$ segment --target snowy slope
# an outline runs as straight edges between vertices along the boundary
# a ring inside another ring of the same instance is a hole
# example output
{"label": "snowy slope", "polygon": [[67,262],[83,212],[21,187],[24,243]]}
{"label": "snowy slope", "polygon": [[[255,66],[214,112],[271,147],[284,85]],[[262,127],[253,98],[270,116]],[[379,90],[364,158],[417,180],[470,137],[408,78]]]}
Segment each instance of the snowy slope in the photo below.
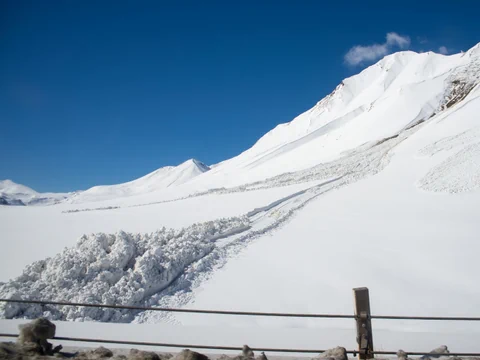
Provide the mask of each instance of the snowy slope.
{"label": "snowy slope", "polygon": [[200,186],[232,186],[263,179],[286,172],[302,170],[322,162],[336,159],[345,152],[363,144],[391,136],[408,127],[429,118],[441,106],[451,75],[477,61],[480,52],[478,45],[466,53],[446,56],[430,52],[418,54],[413,52],[400,52],[387,56],[376,64],[366,69],[359,74],[346,79],[330,94],[312,108],[299,116],[289,123],[279,125],[261,138],[254,146],[238,156],[219,164],[206,176],[194,180]]}
{"label": "snowy slope", "polygon": [[39,193],[29,187],[19,184],[7,179],[7,180],[0,180],[0,199],[4,199],[5,201],[4,205],[50,205],[61,201],[73,194],[71,193]]}
{"label": "snowy slope", "polygon": [[191,159],[175,167],[171,166],[163,167],[138,179],[125,183],[114,185],[96,186],[74,196],[69,201],[76,203],[96,201],[112,199],[150,193],[159,190],[180,185],[209,170],[208,166],[195,159]]}
{"label": "snowy slope", "polygon": [[[309,205],[279,231],[254,243],[194,291],[185,303],[186,307],[274,311],[351,313],[351,288],[366,285],[371,288],[372,306],[376,314],[449,315],[479,316],[480,290],[478,284],[479,270],[476,257],[480,249],[480,150],[480,86],[465,101],[431,120],[392,149],[394,153],[388,166],[375,176],[364,179],[334,192],[329,192]],[[314,321],[295,320],[239,319],[241,323],[283,326],[317,326]],[[442,323],[414,323],[416,331],[461,327],[479,331],[478,325]],[[175,319],[185,325],[198,325],[200,319],[176,314]],[[376,322],[374,326],[388,328],[407,328],[410,323]]]}
{"label": "snowy slope", "polygon": [[[479,252],[480,214],[480,45],[465,53],[449,56],[404,52],[391,55],[359,74],[346,80],[330,95],[290,123],[278,126],[259,140],[251,149],[206,171],[197,171],[192,163],[151,174],[136,181],[78,195],[73,203],[64,203],[46,208],[0,207],[0,223],[7,243],[5,259],[0,262],[7,277],[20,276],[0,286],[0,296],[147,305],[256,311],[352,313],[351,287],[370,286],[373,311],[377,314],[406,315],[458,315],[479,316],[480,291],[477,284],[480,273],[475,256]],[[193,329],[209,324],[212,333],[224,334],[225,343],[232,346],[238,339],[227,339],[228,328],[243,328],[252,341],[274,327],[278,345],[289,342],[294,329],[302,333],[318,328],[352,329],[352,324],[300,319],[243,318],[207,317],[153,312],[129,313],[118,311],[0,305],[0,314],[5,317],[39,316],[44,312],[55,319],[176,323],[183,330],[182,341],[196,343]],[[374,322],[375,328],[388,332],[422,331],[429,344],[446,336],[434,335],[448,332],[452,350],[474,349],[480,329],[471,324],[385,322]],[[397,336],[399,349],[417,345],[415,336]],[[334,331],[325,331],[321,341],[337,345]],[[16,266],[8,254],[18,254],[29,249]],[[34,260],[39,260],[25,268],[22,276],[19,269]],[[478,335],[464,338],[465,333]]]}
{"label": "snowy slope", "polygon": [[176,167],[165,167],[141,178],[124,184],[94,187],[72,198],[71,201],[78,204],[110,200],[109,206],[116,206],[119,202],[144,203],[182,197],[198,192],[224,187],[228,188],[263,180],[283,173],[304,170],[321,163],[335,160],[356,147],[396,135],[402,130],[424,121],[437,112],[447,103],[448,92],[456,78],[466,80],[457,74],[466,68],[472,68],[478,61],[480,49],[478,45],[465,53],[446,56],[431,52],[418,54],[410,51],[401,52],[390,55],[356,75],[346,79],[329,95],[320,101],[311,109],[300,115],[289,123],[279,125],[259,139],[255,145],[238,156],[220,163],[211,168],[194,160],[190,160]]}

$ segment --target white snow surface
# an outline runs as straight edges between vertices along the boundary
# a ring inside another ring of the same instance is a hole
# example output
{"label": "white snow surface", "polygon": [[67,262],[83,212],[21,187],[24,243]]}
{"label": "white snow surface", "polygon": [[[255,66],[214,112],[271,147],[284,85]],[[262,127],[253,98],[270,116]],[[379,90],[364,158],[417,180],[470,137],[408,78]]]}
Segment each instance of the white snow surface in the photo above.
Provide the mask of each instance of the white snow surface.
{"label": "white snow surface", "polygon": [[[0,207],[3,251],[0,255],[1,276],[0,297],[28,298],[230,310],[287,312],[352,313],[351,288],[369,286],[373,314],[403,315],[480,316],[477,255],[480,250],[480,160],[480,45],[465,53],[448,56],[431,53],[398,52],[339,84],[336,90],[307,112],[267,133],[251,149],[206,171],[194,170],[195,176],[159,171],[157,180],[148,181],[150,174],[136,181],[80,194],[61,204],[45,207]],[[206,325],[229,345],[237,345],[239,328],[245,339],[264,339],[256,346],[282,346],[295,335],[314,341],[320,328],[323,343],[353,347],[336,341],[352,337],[353,324],[335,320],[202,316],[147,311],[132,313],[120,311],[12,305],[0,305],[0,316],[7,318],[45,315],[57,320],[95,320],[161,324],[166,330],[175,325],[178,342],[195,343],[196,331]],[[430,348],[441,344],[434,341],[448,337],[450,350],[475,351],[480,327],[475,323],[376,321],[373,328],[391,336],[401,348],[421,351],[419,339]],[[393,339],[376,345],[394,347]],[[297,339],[292,348],[305,341]],[[196,169],[196,163],[184,167]]]}

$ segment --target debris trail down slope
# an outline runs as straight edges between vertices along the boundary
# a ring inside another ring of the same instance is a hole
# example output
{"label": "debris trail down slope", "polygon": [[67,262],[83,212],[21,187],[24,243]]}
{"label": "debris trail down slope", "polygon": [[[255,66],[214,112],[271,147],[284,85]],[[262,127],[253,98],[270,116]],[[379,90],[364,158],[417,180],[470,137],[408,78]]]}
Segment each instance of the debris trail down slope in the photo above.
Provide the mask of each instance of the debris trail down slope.
{"label": "debris trail down slope", "polygon": [[[327,176],[330,178],[307,189],[277,200],[272,203],[248,212],[244,217],[219,220],[195,225],[179,230],[168,230],[164,228],[152,234],[134,234],[122,232],[115,234],[96,234],[82,237],[74,248],[68,249],[52,258],[37,262],[26,268],[23,275],[5,284],[0,286],[0,295],[12,298],[36,298],[80,302],[116,304],[141,304],[150,305],[160,303],[165,295],[178,296],[178,302],[185,302],[186,289],[190,288],[206,278],[211,270],[224,264],[228,258],[243,248],[253,239],[277,228],[298,210],[323,193],[380,171],[388,160],[388,151],[403,138],[398,137],[358,153],[353,153],[335,164],[310,169],[308,174],[310,180]],[[64,307],[60,310],[52,307],[48,312],[53,319],[91,319],[105,321],[133,321],[132,313],[110,309],[83,309]],[[3,316],[9,318],[21,316],[33,317],[42,315],[45,309],[17,304],[3,305]],[[293,182],[308,176],[305,172],[297,174],[284,174],[281,182]],[[144,315],[139,315],[140,322]]]}

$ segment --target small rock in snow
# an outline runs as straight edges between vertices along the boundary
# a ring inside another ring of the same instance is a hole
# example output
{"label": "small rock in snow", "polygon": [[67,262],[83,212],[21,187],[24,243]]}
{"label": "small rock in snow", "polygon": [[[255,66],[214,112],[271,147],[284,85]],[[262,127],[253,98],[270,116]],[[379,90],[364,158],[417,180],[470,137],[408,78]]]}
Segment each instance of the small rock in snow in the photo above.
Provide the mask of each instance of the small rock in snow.
{"label": "small rock in snow", "polygon": [[342,360],[348,360],[348,358],[346,350],[344,347],[337,347],[328,350],[320,354],[317,358],[318,359],[323,359]]}
{"label": "small rock in snow", "polygon": [[403,350],[399,350],[397,353],[397,356],[399,360],[406,360],[408,359],[408,355]]}
{"label": "small rock in snow", "polygon": [[261,354],[258,358],[257,356],[257,360],[268,360],[268,359],[263,351],[262,353],[261,351]]}
{"label": "small rock in snow", "polygon": [[247,358],[254,358],[254,353],[251,348],[247,345],[244,345],[242,351],[243,356],[245,356]]}
{"label": "small rock in snow", "polygon": [[92,351],[91,352],[92,356],[95,358],[108,358],[113,357],[113,352],[110,350],[102,346]]}
{"label": "small rock in snow", "polygon": [[134,360],[160,360],[160,359],[159,355],[154,352],[144,351],[135,349],[131,349],[130,352],[129,359]]}
{"label": "small rock in snow", "polygon": [[32,353],[36,353],[42,355],[53,355],[52,345],[46,340],[55,337],[56,325],[44,318],[39,318],[29,323],[25,324],[19,326],[20,333],[17,342],[25,352]]}
{"label": "small rock in snow", "polygon": [[424,355],[419,359],[426,360],[433,358],[439,358],[444,356],[448,356],[449,352],[450,353],[447,346],[445,345],[443,345],[431,351],[429,355]]}
{"label": "small rock in snow", "polygon": [[185,349],[175,356],[174,360],[209,360],[209,358],[205,355],[201,354],[197,352],[192,351],[188,349]]}

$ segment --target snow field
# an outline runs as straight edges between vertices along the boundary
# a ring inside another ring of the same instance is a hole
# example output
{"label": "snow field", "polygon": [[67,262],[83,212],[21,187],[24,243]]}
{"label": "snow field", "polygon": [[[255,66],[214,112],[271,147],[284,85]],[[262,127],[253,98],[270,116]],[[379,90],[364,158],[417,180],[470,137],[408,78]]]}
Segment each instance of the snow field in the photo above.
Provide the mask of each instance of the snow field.
{"label": "snow field", "polygon": [[[148,175],[137,182],[108,187],[69,199],[74,202],[39,208],[0,208],[0,218],[6,251],[1,255],[2,275],[14,279],[0,286],[0,296],[35,297],[163,306],[253,311],[352,313],[351,288],[368,285],[371,292],[372,311],[376,314],[399,315],[477,316],[480,299],[478,261],[480,225],[479,210],[480,129],[479,45],[466,53],[450,56],[406,52],[390,55],[358,75],[343,81],[333,93],[290,123],[279,125],[245,152],[194,176],[172,176],[179,184],[157,187]],[[56,319],[142,322],[146,330],[153,323],[167,335],[186,342],[208,341],[214,335],[231,345],[239,341],[255,346],[284,346],[289,340],[295,348],[314,338],[315,347],[354,346],[353,324],[327,320],[206,317],[155,312],[127,313],[113,311],[6,306],[3,317],[46,315]],[[455,351],[476,351],[480,330],[477,323],[385,322],[374,322],[376,347],[427,350],[444,343]],[[198,329],[208,325],[209,335],[198,335]],[[20,269],[38,259],[19,277]],[[108,324],[114,332],[123,327]],[[138,335],[150,336],[140,329]]]}

